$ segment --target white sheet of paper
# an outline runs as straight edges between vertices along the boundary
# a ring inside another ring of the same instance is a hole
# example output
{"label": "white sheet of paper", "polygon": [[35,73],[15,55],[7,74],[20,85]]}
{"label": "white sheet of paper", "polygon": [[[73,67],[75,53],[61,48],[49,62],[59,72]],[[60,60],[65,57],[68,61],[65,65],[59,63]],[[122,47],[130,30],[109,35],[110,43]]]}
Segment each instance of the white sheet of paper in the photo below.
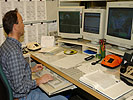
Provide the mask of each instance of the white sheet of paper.
{"label": "white sheet of paper", "polygon": [[6,36],[6,32],[5,34],[3,28],[0,28],[0,45],[5,41],[7,34]]}
{"label": "white sheet of paper", "polygon": [[79,70],[87,74],[88,73],[89,73],[99,70],[103,71],[107,70],[107,68],[100,65],[102,64],[99,63],[95,65],[90,64],[95,61],[90,61],[92,62],[82,63],[82,65],[78,67]]}
{"label": "white sheet of paper", "polygon": [[42,49],[37,52],[50,52],[60,47],[55,47],[57,46],[53,47],[45,48],[40,48]]}
{"label": "white sheet of paper", "polygon": [[26,2],[25,3],[26,14],[25,12],[26,16],[25,20],[28,21],[32,21],[36,20],[36,12],[35,1],[34,0]]}
{"label": "white sheet of paper", "polygon": [[18,1],[20,2],[16,1],[12,1],[13,5],[13,9],[17,8],[22,17],[23,21],[25,21],[25,11],[24,2],[26,1]]}
{"label": "white sheet of paper", "polygon": [[42,36],[41,41],[41,47],[46,47],[44,48],[53,47],[55,46],[55,40],[54,36]]}
{"label": "white sheet of paper", "polygon": [[57,67],[69,69],[68,68],[74,67],[78,64],[84,61],[84,58],[87,56],[80,54],[75,54],[73,55],[69,55],[52,63],[52,65],[56,66]]}
{"label": "white sheet of paper", "polygon": [[127,85],[123,82],[117,79],[116,79],[114,75],[104,73],[101,71],[96,71],[91,73],[90,73],[83,75],[85,76],[80,77],[80,79],[79,80],[88,85],[93,87],[106,96],[112,99],[116,99],[126,93],[132,90],[133,90],[133,87]]}
{"label": "white sheet of paper", "polygon": [[[28,41],[28,43],[31,42],[37,42],[37,33],[38,35],[37,25],[35,24],[31,24],[33,25],[25,25],[25,33],[26,31],[25,37],[27,37]],[[27,35],[28,36],[26,36],[26,35]]]}
{"label": "white sheet of paper", "polygon": [[46,20],[46,3],[45,5],[46,1],[47,0],[41,1],[43,0],[36,1],[37,4],[36,5],[36,14],[37,12],[36,20]]}
{"label": "white sheet of paper", "polygon": [[6,1],[1,1],[0,10],[1,8],[1,13],[2,19],[3,17],[7,11],[12,10],[12,2],[10,1],[4,2]]}
{"label": "white sheet of paper", "polygon": [[49,25],[48,28],[49,33],[50,32],[57,31],[57,22],[53,22],[55,23],[51,23],[47,24]]}
{"label": "white sheet of paper", "polygon": [[41,37],[43,36],[47,36],[47,23],[43,23],[42,25],[42,23],[38,23],[37,25],[38,35],[38,43],[41,43]]}

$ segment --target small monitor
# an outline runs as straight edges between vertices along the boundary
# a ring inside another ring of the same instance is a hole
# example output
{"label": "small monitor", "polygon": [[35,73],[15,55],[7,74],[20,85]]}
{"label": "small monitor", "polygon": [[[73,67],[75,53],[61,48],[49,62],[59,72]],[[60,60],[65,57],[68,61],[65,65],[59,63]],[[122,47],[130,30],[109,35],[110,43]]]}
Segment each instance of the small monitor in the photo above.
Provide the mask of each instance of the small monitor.
{"label": "small monitor", "polygon": [[124,2],[120,1],[122,2],[108,2],[107,5],[107,14],[106,21],[105,34],[105,38],[107,42],[115,45],[119,47],[130,49],[132,49],[133,47],[133,30],[132,32],[133,24],[133,1],[122,1]]}
{"label": "small monitor", "polygon": [[66,6],[64,7],[59,7],[57,19],[58,27],[58,36],[61,36],[63,38],[75,39],[82,38],[82,23],[81,25],[82,21],[82,11],[84,7],[82,6],[73,6],[75,7],[71,6],[67,7]]}
{"label": "small monitor", "polygon": [[93,9],[89,8],[91,9],[84,9],[83,12],[83,19],[82,23],[83,27],[83,39],[89,40],[93,43],[96,43],[97,44],[101,38],[102,39],[103,39],[105,27],[105,9],[101,9],[91,8]]}

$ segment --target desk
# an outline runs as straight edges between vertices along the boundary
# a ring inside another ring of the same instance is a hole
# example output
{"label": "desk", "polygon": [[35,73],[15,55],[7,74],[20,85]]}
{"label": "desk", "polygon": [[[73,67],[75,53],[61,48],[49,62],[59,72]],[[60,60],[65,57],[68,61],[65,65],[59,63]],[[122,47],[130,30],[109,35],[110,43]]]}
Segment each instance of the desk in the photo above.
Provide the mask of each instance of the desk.
{"label": "desk", "polygon": [[51,70],[63,77],[67,80],[74,84],[75,85],[79,87],[90,94],[101,100],[110,100],[108,98],[104,96],[92,89],[79,82],[78,80],[70,76],[65,73],[59,68],[55,67],[51,65],[52,60],[55,59],[56,60],[53,55],[53,59],[44,59],[46,58],[44,54],[38,53],[31,53],[31,58],[32,58],[37,61],[39,62]]}

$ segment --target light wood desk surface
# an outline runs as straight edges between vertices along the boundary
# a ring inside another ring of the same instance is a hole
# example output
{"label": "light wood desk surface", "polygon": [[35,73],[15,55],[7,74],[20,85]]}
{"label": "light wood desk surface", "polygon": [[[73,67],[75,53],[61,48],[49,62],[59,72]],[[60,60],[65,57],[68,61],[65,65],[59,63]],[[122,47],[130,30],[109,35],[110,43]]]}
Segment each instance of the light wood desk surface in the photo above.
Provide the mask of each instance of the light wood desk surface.
{"label": "light wood desk surface", "polygon": [[31,58],[37,61],[45,66],[49,69],[53,71],[59,75],[63,77],[67,80],[72,83],[78,87],[79,87],[88,93],[92,95],[101,100],[110,100],[108,98],[104,96],[92,89],[81,83],[77,80],[64,73],[64,72],[57,68],[56,68],[49,63],[44,60],[46,59],[42,60],[44,59],[41,59],[41,57],[37,56],[33,53],[33,55],[31,52]]}

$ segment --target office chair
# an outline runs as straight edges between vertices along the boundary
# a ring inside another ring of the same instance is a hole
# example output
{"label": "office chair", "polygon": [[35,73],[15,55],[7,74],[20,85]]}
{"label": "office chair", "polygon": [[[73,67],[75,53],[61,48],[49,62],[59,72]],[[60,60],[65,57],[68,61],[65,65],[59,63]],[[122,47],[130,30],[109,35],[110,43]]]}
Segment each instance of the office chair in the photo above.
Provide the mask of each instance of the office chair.
{"label": "office chair", "polygon": [[0,65],[0,100],[13,100],[13,96],[12,91],[7,79],[6,78],[5,74],[3,72],[1,64]]}

